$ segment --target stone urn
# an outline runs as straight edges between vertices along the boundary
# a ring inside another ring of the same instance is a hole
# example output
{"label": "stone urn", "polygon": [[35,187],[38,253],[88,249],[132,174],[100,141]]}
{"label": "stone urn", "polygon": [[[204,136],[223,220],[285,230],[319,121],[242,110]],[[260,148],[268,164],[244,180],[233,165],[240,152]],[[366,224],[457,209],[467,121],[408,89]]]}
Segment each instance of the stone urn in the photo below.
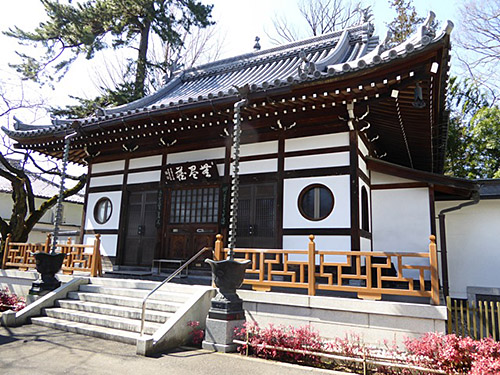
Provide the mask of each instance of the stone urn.
{"label": "stone urn", "polygon": [[241,286],[245,277],[245,272],[251,262],[250,260],[240,261],[242,262],[229,259],[218,261],[216,261],[209,259],[204,260],[210,265],[212,273],[214,277],[214,281],[220,293],[226,300],[231,301],[239,300],[235,290]]}
{"label": "stone urn", "polygon": [[57,288],[62,284],[55,275],[61,268],[65,257],[65,253],[52,253],[38,252],[34,254],[36,262],[36,269],[41,275],[41,280],[38,280],[33,283],[29,293],[31,294],[38,295],[44,294]]}

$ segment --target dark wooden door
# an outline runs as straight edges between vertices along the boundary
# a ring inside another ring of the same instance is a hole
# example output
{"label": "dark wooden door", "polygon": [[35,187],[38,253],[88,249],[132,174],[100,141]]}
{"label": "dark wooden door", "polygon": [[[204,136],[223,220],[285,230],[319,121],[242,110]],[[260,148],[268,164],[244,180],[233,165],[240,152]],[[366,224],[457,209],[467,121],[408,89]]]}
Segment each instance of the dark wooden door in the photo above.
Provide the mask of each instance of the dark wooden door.
{"label": "dark wooden door", "polygon": [[166,227],[166,234],[168,237],[166,242],[167,246],[162,253],[162,257],[173,259],[188,259],[204,247],[213,247],[215,242],[215,236],[218,228],[219,212],[219,186],[202,186],[198,187],[192,187],[173,189],[169,192],[169,212],[168,223]]}
{"label": "dark wooden door", "polygon": [[259,183],[250,185],[241,185],[239,192],[238,217],[237,226],[236,247],[261,248],[276,248],[277,244],[276,215],[276,183]]}
{"label": "dark wooden door", "polygon": [[157,240],[158,228],[156,227],[158,191],[142,191],[140,192],[130,192],[128,201],[127,216],[126,239],[124,249],[123,264],[131,266],[151,266],[155,251]]}

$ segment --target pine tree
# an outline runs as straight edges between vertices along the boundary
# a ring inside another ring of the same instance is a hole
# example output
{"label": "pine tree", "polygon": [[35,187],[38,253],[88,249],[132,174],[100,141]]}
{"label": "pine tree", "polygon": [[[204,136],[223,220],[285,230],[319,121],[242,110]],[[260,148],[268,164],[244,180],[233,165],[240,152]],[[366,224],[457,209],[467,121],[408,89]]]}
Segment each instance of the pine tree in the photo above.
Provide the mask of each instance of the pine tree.
{"label": "pine tree", "polygon": [[388,24],[387,25],[392,35],[390,41],[392,44],[396,45],[403,42],[412,34],[416,31],[416,26],[424,21],[424,17],[419,17],[412,3],[412,0],[389,0],[390,6],[395,9],[397,14],[393,21]]}
{"label": "pine tree", "polygon": [[22,30],[17,27],[12,28],[4,34],[18,39],[20,43],[43,47],[45,54],[41,57],[18,53],[22,60],[20,64],[12,65],[23,77],[41,83],[51,82],[62,78],[74,61],[81,56],[91,60],[98,51],[110,48],[114,49],[128,47],[137,51],[136,57],[129,66],[129,74],[133,77],[122,86],[127,100],[140,98],[147,93],[146,80],[151,63],[148,59],[148,50],[152,36],[160,39],[162,43],[180,47],[183,42],[182,35],[193,27],[206,27],[212,24],[210,19],[212,6],[203,4],[195,0],[89,0],[72,4],[71,0],[66,4],[59,0],[41,0],[49,20],[42,23],[32,32]]}

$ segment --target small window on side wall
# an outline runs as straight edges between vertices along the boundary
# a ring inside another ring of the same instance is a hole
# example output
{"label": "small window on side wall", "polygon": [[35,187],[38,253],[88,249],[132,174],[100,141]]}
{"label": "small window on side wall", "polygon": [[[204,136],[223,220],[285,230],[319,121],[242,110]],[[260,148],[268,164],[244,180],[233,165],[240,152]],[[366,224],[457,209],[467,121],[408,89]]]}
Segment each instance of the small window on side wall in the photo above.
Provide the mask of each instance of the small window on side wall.
{"label": "small window on side wall", "polygon": [[299,196],[298,203],[298,207],[301,214],[307,219],[313,221],[319,221],[328,217],[333,210],[334,206],[334,196],[331,190],[323,184],[312,184],[303,189]]}
{"label": "small window on side wall", "polygon": [[110,220],[112,212],[112,204],[109,198],[105,197],[103,197],[97,201],[94,207],[94,218],[96,222],[100,224],[104,224]]}

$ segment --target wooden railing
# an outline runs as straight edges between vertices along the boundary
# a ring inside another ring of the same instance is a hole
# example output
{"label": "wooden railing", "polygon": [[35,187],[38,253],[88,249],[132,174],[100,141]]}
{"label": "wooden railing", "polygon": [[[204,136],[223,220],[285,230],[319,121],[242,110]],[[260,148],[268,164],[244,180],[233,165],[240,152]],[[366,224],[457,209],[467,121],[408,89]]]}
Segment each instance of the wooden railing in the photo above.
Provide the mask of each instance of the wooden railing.
{"label": "wooden railing", "polygon": [[[253,290],[270,291],[272,287],[298,288],[307,289],[309,295],[315,295],[317,290],[324,290],[350,292],[355,292],[359,298],[376,300],[381,299],[382,295],[397,295],[423,297],[430,298],[432,304],[439,305],[439,291],[437,259],[435,236],[430,236],[429,251],[422,253],[402,253],[382,252],[317,250],[314,240],[314,235],[309,235],[308,250],[254,249],[235,249],[235,259],[248,259],[252,261],[251,266],[247,269],[244,284],[252,285]],[[222,235],[217,235],[215,247],[215,259],[222,259],[226,257],[228,250],[223,248]],[[408,258],[424,259],[425,265],[405,262]],[[409,277],[402,271],[418,273],[418,278]],[[424,277],[427,270],[431,281],[427,283]],[[335,261],[340,258],[346,261]]]}
{"label": "wooden railing", "polygon": [[494,340],[500,340],[500,301],[480,300],[474,302],[469,300],[453,299],[447,296],[447,313],[448,317],[447,326],[447,333],[453,333],[463,337],[468,336],[478,340],[491,336]]}
{"label": "wooden railing", "polygon": [[[93,245],[73,244],[70,239],[65,243],[57,244],[55,251],[66,254],[62,268],[63,274],[73,274],[74,271],[90,272],[91,277],[102,276],[102,262],[100,252],[100,234],[96,234]],[[11,234],[8,234],[6,239],[2,264],[2,268],[17,268],[24,271],[36,267],[36,262],[33,254],[36,252],[50,252],[51,248],[51,234],[48,234],[44,244],[38,243],[21,243],[11,242]]]}

